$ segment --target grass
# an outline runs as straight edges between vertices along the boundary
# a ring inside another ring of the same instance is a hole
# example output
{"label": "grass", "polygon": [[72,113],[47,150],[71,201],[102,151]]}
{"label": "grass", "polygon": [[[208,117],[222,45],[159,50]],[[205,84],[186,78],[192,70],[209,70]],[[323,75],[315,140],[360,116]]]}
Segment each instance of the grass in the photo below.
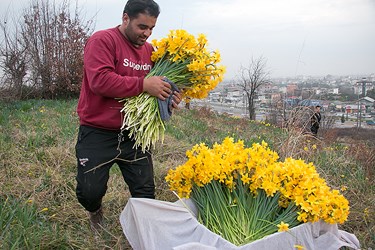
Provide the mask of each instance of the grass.
{"label": "grass", "polygon": [[49,223],[49,215],[45,212],[49,211],[45,208],[39,211],[35,204],[32,204],[32,199],[25,202],[10,196],[5,201],[3,196],[0,200],[1,205],[0,210],[0,218],[1,216],[0,227],[2,230],[1,236],[2,242],[2,249],[32,249],[37,246],[41,249],[50,249],[58,246],[62,249],[66,249],[69,248],[69,241],[61,231],[58,224]]}
{"label": "grass", "polygon": [[[31,100],[13,103],[0,103],[1,112],[0,117],[0,176],[1,180],[0,191],[0,249],[130,249],[122,231],[118,218],[130,195],[117,166],[111,169],[108,190],[104,199],[106,228],[98,237],[91,232],[86,213],[76,200],[75,193],[76,162],[74,149],[78,125],[78,120],[75,112],[76,100],[64,101]],[[157,184],[156,195],[158,200],[175,201],[176,197],[169,191],[164,179],[168,170],[185,162],[185,152],[197,143],[204,142],[210,146],[216,142],[221,142],[227,135],[239,139],[243,139],[247,145],[264,140],[279,153],[281,158],[288,157],[300,158],[314,162],[318,170],[331,186],[342,191],[351,203],[351,213],[347,222],[339,227],[356,235],[363,249],[375,248],[375,223],[374,208],[375,200],[374,165],[375,147],[373,143],[375,136],[374,130],[349,131],[332,129],[320,132],[324,135],[324,140],[318,140],[302,134],[296,129],[283,130],[264,123],[252,122],[242,119],[216,114],[205,108],[188,110],[182,109],[176,112],[168,123],[164,145],[158,145],[154,152],[155,179]]]}

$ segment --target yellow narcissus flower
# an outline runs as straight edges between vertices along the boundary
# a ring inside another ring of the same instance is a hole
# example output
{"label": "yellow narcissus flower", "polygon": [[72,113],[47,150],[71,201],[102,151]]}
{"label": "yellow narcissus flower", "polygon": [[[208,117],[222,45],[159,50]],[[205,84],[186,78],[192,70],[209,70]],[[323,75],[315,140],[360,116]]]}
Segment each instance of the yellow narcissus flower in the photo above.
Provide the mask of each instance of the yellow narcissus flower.
{"label": "yellow narcissus flower", "polygon": [[[171,30],[167,36],[159,40],[153,39],[151,44],[155,47],[150,59],[155,63],[153,67],[147,75],[146,78],[154,76],[164,76],[178,87],[181,93],[182,97],[185,101],[194,98],[202,99],[208,96],[208,93],[212,90],[223,80],[223,76],[226,68],[219,64],[221,59],[220,54],[217,50],[213,51],[208,50],[207,38],[202,33],[196,37],[184,30],[179,30]],[[125,103],[121,112],[124,112],[123,123],[121,129],[129,130],[129,137],[135,140],[135,147],[141,147],[143,152],[155,145],[157,141],[163,142],[165,129],[164,121],[161,117],[157,98],[144,92],[135,97],[125,98],[119,100]]]}
{"label": "yellow narcissus flower", "polygon": [[303,250],[304,248],[304,246],[300,245],[294,245],[294,247],[298,250]]}
{"label": "yellow narcissus flower", "polygon": [[[186,152],[187,161],[183,164],[174,169],[170,169],[166,178],[171,190],[176,191],[181,198],[192,198],[200,207],[200,218],[205,218],[205,223],[214,224],[209,228],[213,230],[227,224],[223,222],[219,225],[215,225],[216,217],[211,219],[212,214],[226,218],[247,218],[256,211],[257,219],[249,220],[255,223],[262,223],[267,221],[266,225],[255,224],[254,228],[265,228],[270,225],[274,228],[267,232],[276,232],[275,221],[282,222],[277,225],[279,231],[286,231],[291,227],[307,222],[314,222],[322,220],[328,223],[342,223],[346,221],[349,213],[349,201],[337,190],[332,190],[327,184],[325,180],[320,177],[312,163],[307,163],[299,159],[287,158],[283,161],[279,161],[279,157],[277,153],[271,150],[266,142],[258,143],[253,143],[251,147],[247,148],[242,140],[235,142],[232,137],[226,137],[221,144],[215,143],[211,148],[203,143],[195,145],[192,149]],[[263,214],[280,214],[280,211],[290,211],[285,216],[276,220],[258,219]],[[251,205],[250,199],[261,199],[255,203],[260,206]],[[246,209],[251,210],[250,214],[246,214]],[[233,210],[236,214],[226,214]],[[247,235],[247,240],[255,236]],[[247,227],[241,223],[240,228]]]}
{"label": "yellow narcissus flower", "polygon": [[279,233],[280,232],[284,232],[289,230],[289,225],[288,223],[284,223],[282,220],[281,223],[277,225]]}
{"label": "yellow narcissus flower", "polygon": [[233,138],[228,137],[223,140],[222,144],[215,143],[211,149],[204,144],[197,144],[191,150],[186,153],[188,159],[186,163],[169,172],[166,179],[171,189],[177,191],[181,197],[187,197],[191,194],[191,190],[195,186],[202,187],[213,181],[217,181],[221,183],[231,190],[235,187],[235,181],[240,180],[245,184],[249,185],[249,191],[256,195],[261,190],[265,191],[266,195],[271,197],[280,192],[279,205],[283,207],[288,206],[291,202],[297,206],[300,210],[297,215],[297,219],[302,222],[314,222],[321,219],[328,223],[342,223],[347,220],[349,212],[349,202],[340,194],[338,190],[332,190],[328,186],[324,179],[320,178],[313,164],[291,158],[287,158],[282,162],[278,162],[279,157],[276,152],[269,149],[267,143],[263,142],[261,144],[255,143],[250,148],[246,148],[243,141],[234,142]]}
{"label": "yellow narcissus flower", "polygon": [[[208,51],[208,42],[206,36],[203,34],[199,34],[197,38],[190,34],[184,30],[171,30],[168,35],[168,36],[158,41],[154,39],[151,43],[155,48],[151,58],[155,63],[155,68],[158,69],[158,64],[166,65],[168,61],[173,62],[167,67],[162,67],[164,71],[156,70],[150,75],[156,75],[156,74],[165,76],[176,84],[183,92],[183,97],[196,98],[204,98],[208,95],[209,91],[213,90],[222,79],[225,72],[225,68],[217,64],[222,60],[218,50],[212,51]],[[171,71],[167,69],[171,67]]]}

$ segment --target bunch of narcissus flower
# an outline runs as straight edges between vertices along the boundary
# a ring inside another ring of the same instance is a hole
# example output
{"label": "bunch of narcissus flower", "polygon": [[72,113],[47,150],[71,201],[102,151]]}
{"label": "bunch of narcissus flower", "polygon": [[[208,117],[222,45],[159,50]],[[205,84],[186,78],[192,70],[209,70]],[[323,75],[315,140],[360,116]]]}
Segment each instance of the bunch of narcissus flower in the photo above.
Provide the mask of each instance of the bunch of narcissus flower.
{"label": "bunch of narcissus flower", "polygon": [[[207,97],[208,93],[216,87],[218,83],[222,81],[225,70],[223,66],[217,65],[220,61],[220,55],[218,51],[208,51],[206,37],[202,34],[195,37],[184,30],[171,30],[168,36],[158,41],[153,39],[152,43],[155,48],[151,58],[154,63],[154,66],[146,77],[157,76],[165,76],[168,80],[173,82],[179,88],[184,99],[199,98],[203,98]],[[122,99],[124,106],[122,110],[124,117],[122,128],[130,131],[129,135],[135,139],[135,147],[141,146],[144,151],[160,139],[163,140],[165,128],[159,112],[157,98],[153,97],[146,93],[143,93],[138,96],[129,98]]]}
{"label": "bunch of narcissus flower", "polygon": [[204,144],[195,145],[187,154],[188,160],[184,164],[168,171],[166,178],[171,190],[176,191],[180,197],[193,199],[198,208],[198,219],[209,229],[236,245],[242,245],[278,231],[284,231],[304,222],[315,222],[321,220],[332,224],[345,222],[349,213],[349,203],[339,191],[330,189],[324,180],[320,178],[313,164],[289,158],[280,163],[277,153],[269,149],[267,143],[254,143],[251,148],[246,148],[243,141],[234,142],[233,138],[228,137],[220,144],[214,144],[211,149]]}

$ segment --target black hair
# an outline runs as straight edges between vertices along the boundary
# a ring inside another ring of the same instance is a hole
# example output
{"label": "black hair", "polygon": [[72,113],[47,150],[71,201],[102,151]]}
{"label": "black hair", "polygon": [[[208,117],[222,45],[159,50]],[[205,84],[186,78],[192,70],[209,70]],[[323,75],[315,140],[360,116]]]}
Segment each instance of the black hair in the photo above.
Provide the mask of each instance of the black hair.
{"label": "black hair", "polygon": [[128,0],[124,8],[123,14],[127,14],[130,18],[135,18],[140,14],[146,14],[150,16],[155,17],[157,18],[160,13],[160,9],[158,4],[155,1],[151,0]]}

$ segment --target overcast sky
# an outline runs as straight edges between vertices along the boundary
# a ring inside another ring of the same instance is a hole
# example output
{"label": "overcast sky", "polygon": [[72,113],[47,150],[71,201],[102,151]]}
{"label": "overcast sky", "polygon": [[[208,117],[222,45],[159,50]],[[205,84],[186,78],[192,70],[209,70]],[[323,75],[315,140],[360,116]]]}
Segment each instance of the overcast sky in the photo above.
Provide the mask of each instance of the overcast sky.
{"label": "overcast sky", "polygon": [[[272,77],[281,77],[301,75],[323,76],[328,74],[337,75],[360,75],[375,73],[375,0],[158,0],[161,10],[157,24],[151,39],[164,37],[170,29],[184,29],[193,34],[205,33],[209,42],[209,48],[219,50],[222,56],[222,64],[227,67],[227,73],[225,79],[231,79],[237,75],[241,66],[248,66],[251,57],[264,56],[267,60],[267,65]],[[122,11],[126,1],[114,0],[78,0],[79,5],[86,19],[94,18],[96,22],[95,30],[103,29],[121,24]],[[16,12],[30,4],[31,0],[0,0],[2,17],[5,10]]]}

